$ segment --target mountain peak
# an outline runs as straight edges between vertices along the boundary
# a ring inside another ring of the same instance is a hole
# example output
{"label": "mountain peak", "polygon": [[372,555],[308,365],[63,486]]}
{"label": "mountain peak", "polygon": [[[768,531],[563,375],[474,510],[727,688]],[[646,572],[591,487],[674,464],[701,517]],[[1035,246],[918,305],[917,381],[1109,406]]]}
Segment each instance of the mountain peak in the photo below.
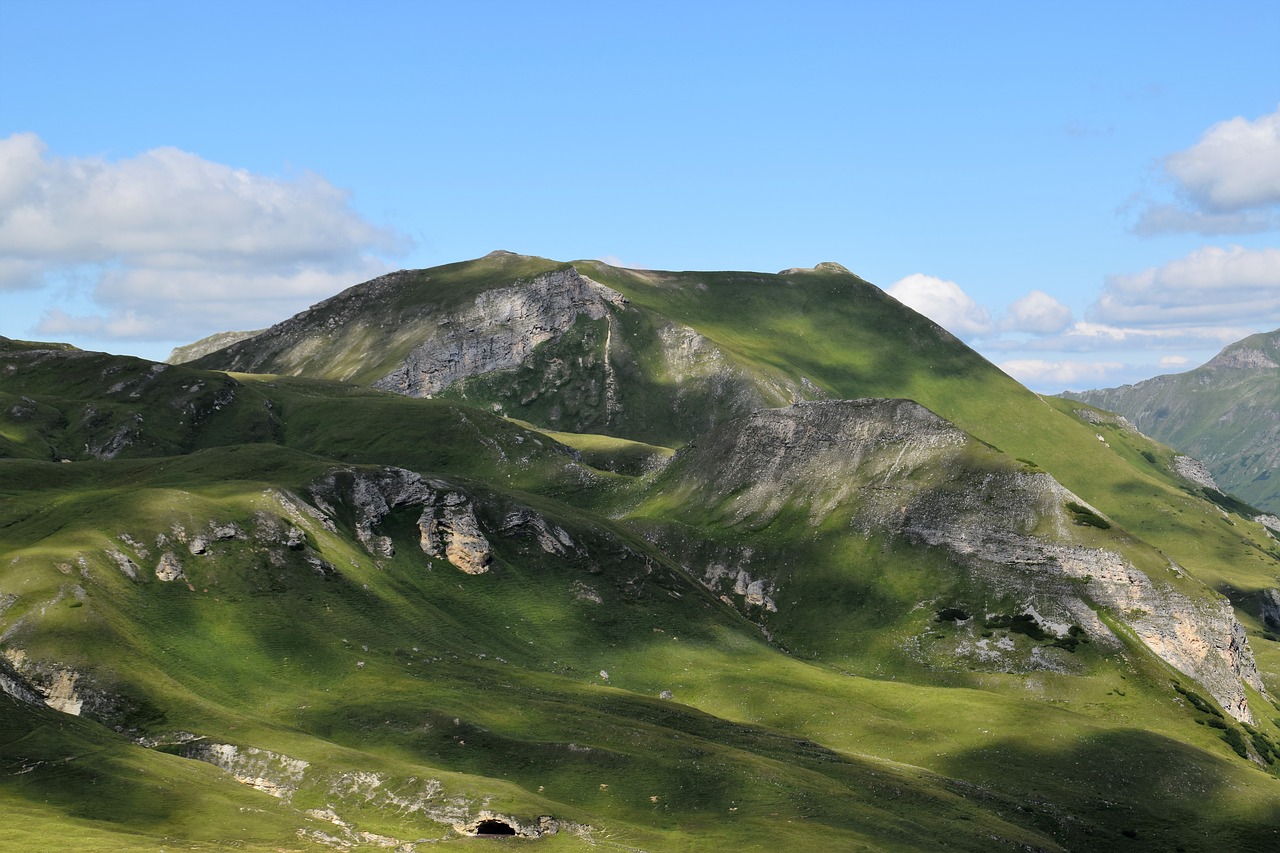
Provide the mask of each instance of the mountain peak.
{"label": "mountain peak", "polygon": [[1270,370],[1280,367],[1280,330],[1250,336],[1227,346],[1216,356],[1204,365],[1203,369]]}
{"label": "mountain peak", "polygon": [[782,270],[777,274],[782,275],[787,275],[799,273],[835,273],[853,275],[851,271],[840,263],[829,261],[824,261],[811,268],[795,267]]}

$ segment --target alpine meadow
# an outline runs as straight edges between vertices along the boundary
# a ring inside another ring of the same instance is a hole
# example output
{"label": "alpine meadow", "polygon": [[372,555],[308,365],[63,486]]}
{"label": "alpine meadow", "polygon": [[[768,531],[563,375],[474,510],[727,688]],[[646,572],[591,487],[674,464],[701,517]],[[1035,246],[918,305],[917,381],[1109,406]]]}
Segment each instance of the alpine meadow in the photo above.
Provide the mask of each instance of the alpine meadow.
{"label": "alpine meadow", "polygon": [[0,338],[0,849],[433,850],[437,844],[520,850],[1275,851],[1280,842],[1280,552],[1274,518],[1196,480],[1189,460],[1102,408],[1030,392],[937,325],[834,262],[779,272],[658,272],[495,252],[477,260],[386,275],[350,288],[273,327],[176,350],[170,364]]}

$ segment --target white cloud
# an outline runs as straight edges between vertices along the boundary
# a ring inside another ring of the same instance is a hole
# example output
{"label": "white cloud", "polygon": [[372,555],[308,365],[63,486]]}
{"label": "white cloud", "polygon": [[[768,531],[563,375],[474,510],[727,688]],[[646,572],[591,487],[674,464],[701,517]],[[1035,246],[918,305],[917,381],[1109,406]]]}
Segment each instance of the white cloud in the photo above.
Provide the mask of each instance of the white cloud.
{"label": "white cloud", "polygon": [[1162,368],[1176,368],[1183,367],[1191,363],[1191,360],[1186,357],[1179,355],[1171,355],[1169,356],[1164,356],[1159,359],[1159,366]]}
{"label": "white cloud", "polygon": [[1227,325],[1188,325],[1170,328],[1142,328],[1083,321],[1076,321],[1060,333],[1024,340],[996,340],[983,343],[983,350],[990,352],[1047,352],[1068,353],[1147,350],[1175,348],[1202,349],[1208,347],[1219,347],[1258,331],[1258,326],[1245,324]]}
{"label": "white cloud", "polygon": [[1197,205],[1210,212],[1231,212],[1280,203],[1280,109],[1253,121],[1238,117],[1218,123],[1205,132],[1200,141],[1188,149],[1168,156],[1165,161],[1165,169],[1178,183],[1182,191]]}
{"label": "white cloud", "polygon": [[931,319],[959,337],[970,337],[986,334],[993,328],[988,310],[979,305],[954,282],[918,273],[906,276],[887,288],[887,292],[904,304]]}
{"label": "white cloud", "polygon": [[237,169],[173,148],[158,148],[125,160],[51,157],[35,134],[19,134],[0,140],[0,291],[45,287],[72,271],[89,271],[95,281],[92,295],[102,314],[78,319],[56,311],[47,312],[40,331],[128,338],[193,339],[211,331],[278,320],[320,298],[389,269],[380,256],[405,251],[408,241],[393,231],[368,223],[350,207],[348,194],[311,172],[284,180]]}
{"label": "white cloud", "polygon": [[998,365],[1006,373],[1026,385],[1046,386],[1050,384],[1075,390],[1092,387],[1099,387],[1109,384],[1111,378],[1126,367],[1123,363],[1107,361],[1051,361],[1035,359],[1016,359],[1003,362]]}
{"label": "white cloud", "polygon": [[1132,230],[1140,236],[1148,236],[1170,233],[1196,233],[1204,235],[1243,234],[1262,232],[1280,228],[1280,215],[1261,211],[1250,211],[1223,213],[1207,213],[1170,204],[1152,204],[1144,209]]}
{"label": "white cloud", "polygon": [[1062,331],[1070,324],[1072,318],[1070,309],[1055,298],[1039,290],[1033,291],[1011,304],[1000,325],[1002,330],[1046,334]]}
{"label": "white cloud", "polygon": [[1255,250],[1234,246],[1226,248],[1208,246],[1185,257],[1134,274],[1109,276],[1100,297],[1088,311],[1089,319],[1100,323],[1145,328],[1171,328],[1219,324],[1254,325],[1259,322],[1280,324],[1280,249],[1270,248]]}
{"label": "white cloud", "polygon": [[1132,230],[1143,236],[1166,233],[1235,234],[1254,233],[1280,228],[1280,132],[1280,113],[1279,109],[1254,121],[1238,117],[1214,125],[1190,148],[1168,155],[1163,162],[1164,173],[1173,183],[1177,204],[1148,201]]}

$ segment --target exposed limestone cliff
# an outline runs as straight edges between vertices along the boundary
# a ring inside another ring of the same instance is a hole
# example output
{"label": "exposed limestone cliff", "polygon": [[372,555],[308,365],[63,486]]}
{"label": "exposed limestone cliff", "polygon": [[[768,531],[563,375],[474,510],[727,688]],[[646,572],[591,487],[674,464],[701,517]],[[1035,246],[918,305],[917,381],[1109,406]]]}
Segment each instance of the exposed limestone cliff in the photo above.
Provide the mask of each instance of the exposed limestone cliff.
{"label": "exposed limestone cliff", "polygon": [[1207,467],[1200,461],[1192,457],[1184,455],[1176,455],[1172,461],[1172,467],[1175,473],[1187,480],[1203,487],[1214,489],[1218,489],[1217,484]]}
{"label": "exposed limestone cliff", "polygon": [[413,843],[359,829],[355,821],[372,810],[419,816],[452,827],[459,835],[484,835],[494,831],[489,827],[506,826],[516,837],[533,838],[567,832],[589,838],[591,827],[543,815],[531,819],[488,809],[486,800],[477,803],[469,798],[447,794],[441,781],[429,778],[393,778],[367,770],[334,771],[300,758],[261,748],[214,742],[183,732],[173,738],[185,757],[213,764],[231,775],[238,782],[287,802],[303,796],[326,804],[325,808],[307,808],[308,817],[326,822],[329,831],[306,828],[299,830],[299,835],[339,849],[369,846],[411,850]]}
{"label": "exposed limestone cliff", "polygon": [[[765,410],[718,430],[676,457],[686,463],[677,466],[694,490],[691,499],[716,506],[727,522],[761,529],[785,511],[804,511],[815,527],[839,512],[864,534],[885,534],[948,550],[956,562],[992,588],[1022,598],[1025,611],[1063,635],[1072,624],[1103,644],[1118,648],[1120,643],[1097,613],[1100,609],[1124,624],[1163,661],[1202,684],[1234,718],[1252,721],[1243,686],[1264,690],[1247,639],[1228,602],[1205,589],[1198,589],[1173,566],[1168,577],[1151,578],[1116,551],[1087,546],[1076,533],[1067,505],[1088,506],[1047,474],[1018,468],[987,453],[983,462],[972,454],[981,450],[967,434],[917,404],[906,400],[806,402],[783,409]],[[756,594],[762,595],[776,579],[753,577],[713,564],[706,577],[735,576],[744,593],[763,580]]]}
{"label": "exposed limestone cliff", "polygon": [[621,306],[626,300],[619,293],[584,276],[572,267],[542,275],[531,281],[481,293],[469,308],[443,319],[429,338],[414,348],[400,368],[373,384],[377,387],[411,396],[427,396],[441,392],[459,380],[499,370],[514,368],[526,360],[536,346],[561,336],[583,315],[595,320],[605,317],[607,306]]}
{"label": "exposed limestone cliff", "polygon": [[492,559],[492,550],[476,519],[471,501],[464,495],[452,491],[442,495],[439,501],[426,505],[419,520],[420,544],[423,551],[432,557],[443,557],[466,574],[479,574],[486,572]]}
{"label": "exposed limestone cliff", "polygon": [[251,331],[231,331],[219,332],[189,344],[174,348],[165,360],[166,364],[175,365],[188,363],[238,342],[252,337],[264,331],[260,329]]}
{"label": "exposed limestone cliff", "polygon": [[0,692],[1,692],[27,704],[38,705],[43,702],[43,698],[29,682],[24,678],[11,661],[16,654],[16,650],[6,648],[4,656],[0,656]]}
{"label": "exposed limestone cliff", "polygon": [[157,578],[162,581],[169,582],[185,578],[182,565],[174,552],[165,552],[161,557],[159,562],[156,567],[155,572]]}
{"label": "exposed limestone cliff", "polygon": [[492,550],[475,515],[474,505],[470,498],[440,482],[428,482],[416,473],[399,468],[388,467],[371,471],[357,469],[336,471],[313,483],[310,489],[317,506],[332,518],[337,516],[337,505],[347,505],[353,514],[357,537],[372,556],[394,556],[394,547],[390,538],[377,532],[378,526],[393,510],[406,507],[420,507],[419,525],[421,549],[430,556],[444,559],[468,574],[479,574],[487,571],[492,559]]}
{"label": "exposed limestone cliff", "polygon": [[228,772],[239,782],[284,800],[289,800],[296,792],[309,766],[309,762],[263,749],[250,747],[243,749],[234,745],[222,743],[197,742],[188,745],[184,750],[186,757],[210,763]]}
{"label": "exposed limestone cliff", "polygon": [[531,532],[544,552],[561,556],[578,547],[566,531],[557,525],[551,525],[541,516],[528,509],[521,509],[508,513],[504,519],[501,531],[506,536],[516,531],[525,530]]}

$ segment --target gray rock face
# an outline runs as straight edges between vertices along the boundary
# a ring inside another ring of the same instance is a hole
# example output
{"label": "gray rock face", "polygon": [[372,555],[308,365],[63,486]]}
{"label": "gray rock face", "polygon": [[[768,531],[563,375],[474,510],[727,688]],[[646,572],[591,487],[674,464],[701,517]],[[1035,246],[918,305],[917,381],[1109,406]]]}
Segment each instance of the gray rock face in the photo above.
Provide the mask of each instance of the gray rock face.
{"label": "gray rock face", "polygon": [[528,509],[522,509],[509,513],[504,519],[501,532],[506,535],[523,530],[532,533],[542,550],[547,553],[563,556],[572,550],[579,549],[567,532],[558,526],[552,525],[541,516]]}
{"label": "gray rock face", "polygon": [[1205,368],[1231,370],[1271,370],[1280,368],[1279,364],[1265,350],[1245,345],[1226,349],[1206,364]]}
{"label": "gray rock face", "polygon": [[252,747],[244,748],[222,743],[196,742],[188,745],[183,752],[186,757],[212,764],[229,773],[239,782],[283,800],[289,801],[302,783],[310,762],[271,751]]}
{"label": "gray rock face", "polygon": [[375,532],[378,525],[395,509],[405,507],[422,507],[419,523],[421,549],[430,556],[444,559],[466,573],[479,574],[487,571],[492,560],[492,550],[478,522],[471,499],[441,483],[429,483],[416,473],[401,468],[387,467],[372,472],[363,470],[336,471],[313,483],[310,488],[314,499],[322,511],[336,516],[334,504],[345,503],[354,511],[357,536],[371,556],[394,557],[394,546],[390,538]]}
{"label": "gray rock face", "polygon": [[331,517],[337,515],[333,503],[348,502],[354,512],[357,537],[370,553],[380,556],[391,556],[387,551],[390,542],[375,533],[374,529],[394,508],[423,505],[434,501],[434,492],[421,476],[411,471],[394,467],[386,467],[373,472],[360,470],[336,471],[311,484],[310,490],[317,506]]}
{"label": "gray rock face", "polygon": [[262,330],[252,331],[229,331],[216,333],[193,343],[174,348],[165,360],[166,364],[175,365],[188,363],[221,349],[259,334]]}
{"label": "gray rock face", "polygon": [[1261,618],[1264,626],[1274,631],[1280,631],[1280,589],[1274,588],[1264,589],[1259,593],[1261,609]]}
{"label": "gray rock face", "polygon": [[0,691],[20,701],[34,705],[42,704],[43,698],[16,669],[11,663],[8,656],[15,653],[9,649],[6,656],[0,656]]}
{"label": "gray rock face", "polygon": [[[915,403],[907,400],[861,400],[800,403],[787,408],[763,411],[714,432],[698,445],[683,452],[694,499],[717,505],[734,522],[764,527],[788,507],[807,509],[815,527],[838,512],[866,534],[888,534],[949,551],[955,561],[991,587],[1022,598],[1025,610],[1061,635],[1077,624],[1095,641],[1118,648],[1120,643],[1095,612],[1105,607],[1165,662],[1199,682],[1236,719],[1253,721],[1243,686],[1264,690],[1247,639],[1228,602],[1207,589],[1197,588],[1172,565],[1169,578],[1151,578],[1118,553],[1082,544],[1065,504],[1088,505],[1047,474],[987,465],[976,467],[966,457],[974,441],[959,429]],[[774,579],[737,575],[738,594],[762,596]],[[733,573],[713,566],[708,576]]]}
{"label": "gray rock face", "polygon": [[584,276],[572,267],[542,275],[528,282],[479,294],[471,307],[440,322],[435,332],[411,352],[402,367],[375,383],[376,387],[419,398],[438,393],[460,380],[521,365],[538,345],[558,338],[584,314],[594,320],[604,317],[608,306],[621,306],[625,301],[621,294]]}
{"label": "gray rock face", "polygon": [[[961,448],[968,440],[963,432],[918,404],[908,400],[805,401],[786,408],[761,410],[724,428],[693,452],[702,457],[697,469],[708,473],[699,477],[700,499],[715,501],[734,495],[733,521],[763,521],[775,517],[789,501],[797,500],[809,507],[815,523],[862,491],[866,480],[892,482],[897,475],[906,474],[943,450]],[[861,474],[856,478],[847,475],[856,469]]]}
{"label": "gray rock face", "polygon": [[1178,455],[1172,459],[1172,468],[1176,474],[1200,486],[1217,490],[1218,487],[1212,475],[1204,464],[1195,458],[1184,455]]}
{"label": "gray rock face", "polygon": [[443,495],[439,501],[425,506],[419,521],[420,542],[423,552],[434,557],[443,558],[465,573],[480,574],[487,572],[492,559],[492,550],[477,521],[471,501],[463,495],[451,492]]}
{"label": "gray rock face", "polygon": [[173,552],[165,552],[161,557],[155,569],[155,574],[158,579],[165,582],[180,580],[185,578],[181,562]]}
{"label": "gray rock face", "polygon": [[138,580],[139,567],[131,558],[118,550],[113,550],[108,552],[109,557],[113,560],[123,574],[132,580]]}

